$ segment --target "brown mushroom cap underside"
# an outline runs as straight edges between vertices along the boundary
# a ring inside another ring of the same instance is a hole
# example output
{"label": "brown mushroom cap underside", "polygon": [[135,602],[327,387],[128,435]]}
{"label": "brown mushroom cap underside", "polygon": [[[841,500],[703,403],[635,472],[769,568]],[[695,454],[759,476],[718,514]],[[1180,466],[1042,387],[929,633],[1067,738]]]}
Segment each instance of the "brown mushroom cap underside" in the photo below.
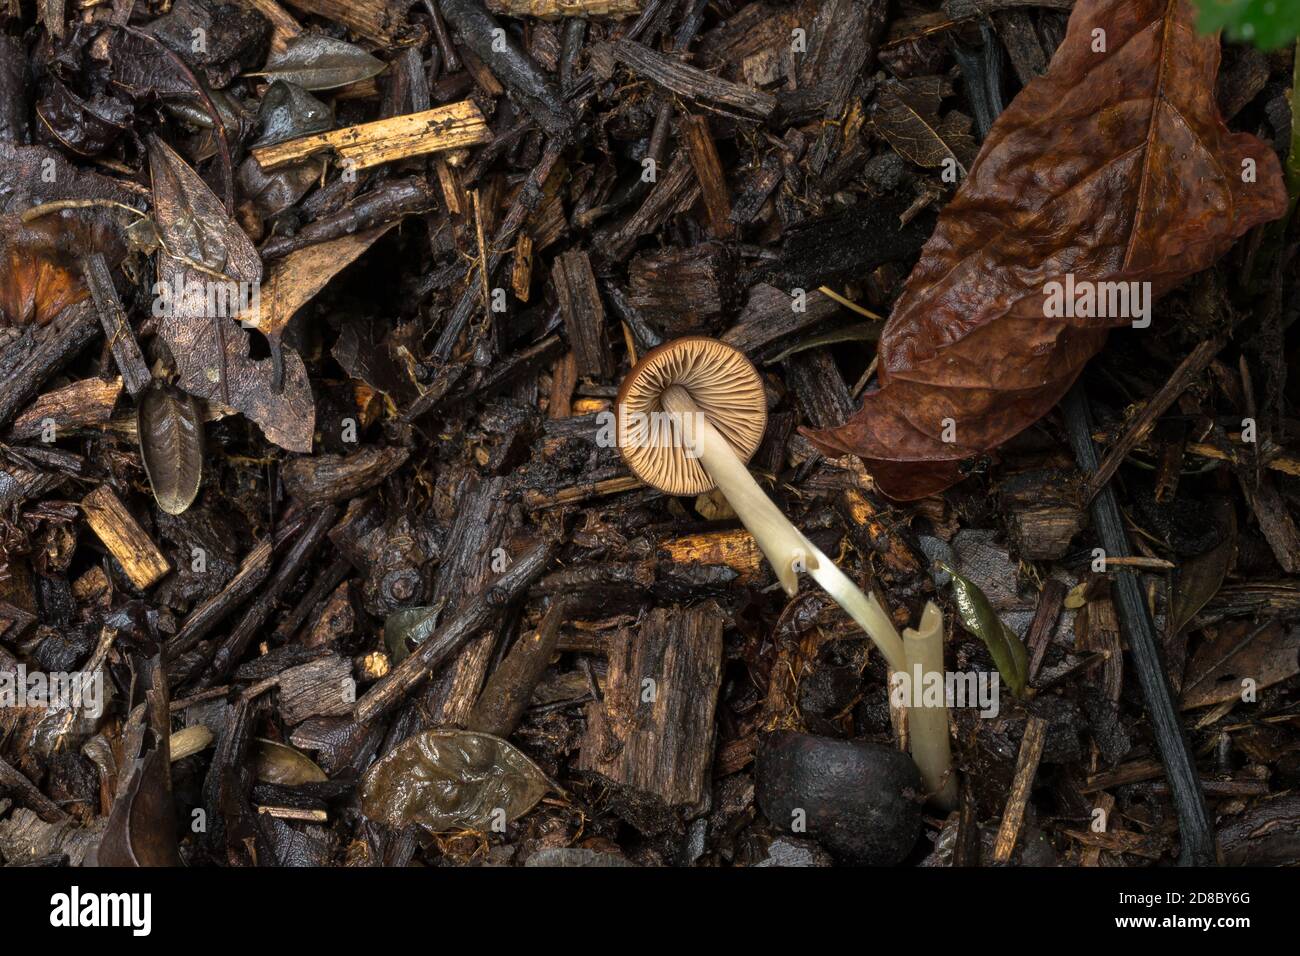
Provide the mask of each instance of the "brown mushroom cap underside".
{"label": "brown mushroom cap underside", "polygon": [[685,447],[664,427],[668,420],[661,401],[662,392],[674,384],[686,390],[711,424],[730,445],[741,462],[748,462],[761,442],[767,423],[766,397],[761,376],[745,355],[732,347],[706,337],[686,337],[663,344],[646,354],[624,379],[616,400],[618,446],[625,461],[638,479],[672,495],[694,495],[709,491],[716,485],[697,458],[691,457]]}

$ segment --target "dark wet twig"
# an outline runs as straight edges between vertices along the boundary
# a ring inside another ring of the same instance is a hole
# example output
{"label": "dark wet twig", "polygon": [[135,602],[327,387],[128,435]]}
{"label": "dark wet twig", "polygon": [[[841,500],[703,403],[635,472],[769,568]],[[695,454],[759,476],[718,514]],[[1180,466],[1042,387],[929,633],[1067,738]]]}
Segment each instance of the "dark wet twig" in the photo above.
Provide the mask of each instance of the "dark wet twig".
{"label": "dark wet twig", "polygon": [[[1139,579],[1132,570],[1120,569],[1113,573],[1115,604],[1150,718],[1179,821],[1181,841],[1180,865],[1214,865],[1217,861],[1216,842],[1199,777],[1186,740],[1156,643],[1156,636]],[[1097,471],[1099,464],[1092,438],[1091,414],[1083,385],[1077,381],[1062,403],[1068,434],[1080,469],[1087,475]],[[1110,558],[1131,556],[1128,537],[1113,489],[1109,484],[1099,490],[1091,505],[1091,514],[1105,553]]]}

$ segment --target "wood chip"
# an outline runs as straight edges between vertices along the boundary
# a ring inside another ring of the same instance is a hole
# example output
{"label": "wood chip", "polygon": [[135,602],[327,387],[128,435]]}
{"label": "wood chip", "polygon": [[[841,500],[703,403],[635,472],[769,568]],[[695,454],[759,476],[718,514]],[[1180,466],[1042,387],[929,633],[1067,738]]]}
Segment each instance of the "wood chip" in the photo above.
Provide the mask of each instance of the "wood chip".
{"label": "wood chip", "polygon": [[999,864],[1010,863],[1023,823],[1025,810],[1042,754],[1048,724],[1046,720],[1035,716],[1029,716],[1019,752],[1010,795],[1006,804],[994,848],[994,861]]}
{"label": "wood chip", "polygon": [[133,584],[141,590],[147,589],[171,571],[171,565],[123,504],[107,485],[101,485],[85,496],[81,503],[88,524],[117,560]]}
{"label": "wood chip", "polygon": [[455,149],[487,142],[491,139],[491,132],[482,114],[472,101],[464,101],[417,113],[402,115],[254,149],[253,156],[264,170],[272,170],[325,151],[331,151],[343,161],[351,161],[355,169],[360,170],[404,158]]}

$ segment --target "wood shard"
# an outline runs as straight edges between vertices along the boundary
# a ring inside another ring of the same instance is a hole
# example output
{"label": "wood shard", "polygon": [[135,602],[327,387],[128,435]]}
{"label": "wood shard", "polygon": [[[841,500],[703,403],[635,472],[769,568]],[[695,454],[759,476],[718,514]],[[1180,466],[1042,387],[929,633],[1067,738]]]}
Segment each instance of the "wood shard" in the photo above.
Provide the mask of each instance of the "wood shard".
{"label": "wood shard", "polygon": [[618,40],[611,44],[613,57],[636,74],[671,92],[709,108],[744,118],[766,119],[776,110],[777,98],[771,94],[719,78],[682,62],[626,40]]}
{"label": "wood shard", "polygon": [[700,116],[688,116],[682,118],[680,125],[700,189],[713,233],[718,238],[729,238],[735,230],[731,220],[732,210],[729,191],[715,144],[709,131],[707,118]]}
{"label": "wood shard", "polygon": [[598,772],[616,783],[657,797],[666,807],[697,807],[706,795],[713,752],[714,712],[721,680],[723,617],[715,607],[707,606],[689,609],[657,608],[649,612],[638,630],[622,629],[610,642],[604,701],[588,705],[588,729],[582,745],[579,769]]}
{"label": "wood shard", "polygon": [[608,380],[614,373],[613,357],[605,333],[604,312],[588,254],[580,249],[556,257],[552,275],[569,339],[572,345],[579,374]]}
{"label": "wood shard", "polygon": [[483,115],[474,103],[469,100],[441,107],[299,138],[253,150],[253,156],[264,170],[272,170],[325,151],[331,151],[343,161],[349,161],[359,170],[404,158],[466,147],[483,143],[491,139],[491,132]]}
{"label": "wood shard", "polygon": [[397,0],[287,0],[288,4],[298,10],[341,24],[358,36],[384,47],[391,46],[411,30],[405,19],[406,4]]}
{"label": "wood shard", "polygon": [[994,862],[1003,864],[1010,863],[1023,823],[1025,810],[1044,746],[1048,722],[1036,716],[1029,716],[1018,755],[1011,792],[1004,810],[994,849]]}
{"label": "wood shard", "polygon": [[171,571],[171,565],[123,504],[107,485],[101,485],[85,496],[81,503],[88,524],[117,560],[133,584],[141,590],[147,589]]}
{"label": "wood shard", "polygon": [[119,377],[107,380],[95,376],[43,394],[15,419],[8,436],[9,440],[22,440],[36,437],[52,426],[55,434],[66,428],[72,429],[105,424],[111,419],[113,410],[123,390],[123,380]]}

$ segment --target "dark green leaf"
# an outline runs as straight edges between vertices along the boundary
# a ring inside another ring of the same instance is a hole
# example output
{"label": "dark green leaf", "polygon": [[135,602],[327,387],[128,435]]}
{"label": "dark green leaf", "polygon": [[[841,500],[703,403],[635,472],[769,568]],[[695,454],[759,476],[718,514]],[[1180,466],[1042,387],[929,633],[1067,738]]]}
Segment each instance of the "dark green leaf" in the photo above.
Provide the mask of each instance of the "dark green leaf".
{"label": "dark green leaf", "polygon": [[951,575],[954,600],[958,609],[959,619],[964,629],[980,639],[988,649],[1003,679],[1017,696],[1022,695],[1027,681],[1028,671],[1028,654],[1020,639],[998,616],[981,590],[972,582],[941,562],[938,566]]}
{"label": "dark green leaf", "polygon": [[464,829],[486,831],[494,824],[515,820],[532,808],[551,787],[546,775],[524,754],[507,741],[484,733],[454,730],[429,730],[407,739],[374,764],[362,780],[362,807],[366,817],[399,830],[413,823],[437,833]]}
{"label": "dark green leaf", "polygon": [[1231,39],[1250,42],[1265,50],[1278,48],[1294,39],[1300,32],[1300,5],[1293,0],[1198,0],[1199,16],[1197,27],[1203,32],[1213,32],[1224,28]]}

